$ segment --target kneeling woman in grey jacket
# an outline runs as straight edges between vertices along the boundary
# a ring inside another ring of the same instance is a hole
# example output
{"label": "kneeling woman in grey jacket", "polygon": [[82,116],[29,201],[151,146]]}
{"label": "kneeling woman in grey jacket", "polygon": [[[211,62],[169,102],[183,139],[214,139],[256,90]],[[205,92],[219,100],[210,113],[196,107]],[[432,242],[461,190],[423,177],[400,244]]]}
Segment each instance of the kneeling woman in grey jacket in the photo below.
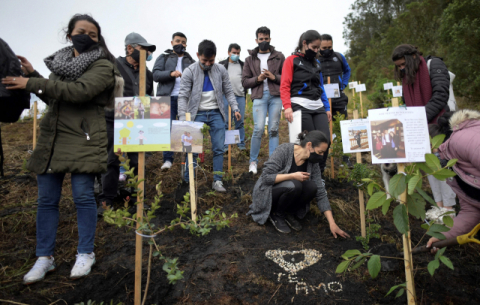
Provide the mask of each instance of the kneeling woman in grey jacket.
{"label": "kneeling woman in grey jacket", "polygon": [[305,131],[299,134],[300,145],[289,143],[279,145],[265,164],[261,175],[254,188],[253,195],[253,202],[247,215],[252,215],[253,220],[262,225],[269,219],[278,231],[284,233],[291,233],[290,227],[298,231],[303,229],[297,219],[303,219],[309,210],[311,200],[316,197],[318,207],[325,215],[329,223],[331,231],[335,238],[339,235],[343,237],[350,237],[347,233],[341,230],[334,221],[325,189],[322,183],[320,169],[318,164],[322,159],[328,147],[328,140],[323,132],[315,130],[310,132]]}

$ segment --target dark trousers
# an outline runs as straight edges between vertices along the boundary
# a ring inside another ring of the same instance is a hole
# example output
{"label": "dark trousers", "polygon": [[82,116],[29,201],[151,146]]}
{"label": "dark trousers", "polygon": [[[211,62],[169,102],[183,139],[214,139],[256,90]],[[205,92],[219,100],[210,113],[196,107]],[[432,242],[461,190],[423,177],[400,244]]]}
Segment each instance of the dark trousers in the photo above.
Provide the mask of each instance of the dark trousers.
{"label": "dark trousers", "polygon": [[[178,109],[178,105],[177,100],[178,102],[178,96],[171,96],[170,113],[170,128],[171,130],[173,120],[177,120]],[[163,160],[164,162],[169,161],[173,164],[174,158],[174,152],[169,151],[165,151],[164,153],[163,151]]]}
{"label": "dark trousers", "polygon": [[[329,126],[328,117],[324,108],[323,107],[319,109],[315,110],[310,110],[300,106],[299,104],[292,103],[292,111],[302,110],[302,131],[305,130],[310,131],[314,130],[318,130],[324,133],[329,140],[330,134]],[[328,157],[328,149],[330,146],[330,141],[329,141],[327,150],[324,154],[322,159],[319,164],[323,177],[323,172],[326,166],[326,162]]]}
{"label": "dark trousers", "polygon": [[302,182],[295,180],[288,180],[275,184],[272,188],[272,207],[271,212],[281,217],[285,217],[285,214],[297,215],[297,212],[305,210],[315,196],[317,191],[317,187],[314,181],[310,180]]}
{"label": "dark trousers", "polygon": [[[108,153],[107,166],[107,172],[102,175],[102,193],[97,197],[100,202],[106,201],[107,205],[111,205],[113,201],[117,194],[120,167],[120,162],[117,155],[115,155],[114,150],[114,123],[113,112],[112,115],[106,114],[105,119],[106,117],[107,135],[108,140],[107,149]],[[130,160],[130,166],[135,168],[135,176],[138,172],[138,153],[128,153],[128,157]]]}
{"label": "dark trousers", "polygon": [[[335,117],[333,116],[337,115],[337,113],[343,114],[345,117],[345,119],[349,119],[348,118],[347,104],[346,104],[343,106],[335,107],[331,108],[332,118],[333,121],[335,121]],[[349,158],[348,156],[344,155],[343,157],[343,161],[346,162]],[[343,91],[342,93],[342,97],[344,95]],[[348,97],[347,99],[347,103],[348,103]],[[340,140],[341,142],[341,137]],[[335,100],[337,100],[336,98]],[[333,101],[332,103],[334,103]]]}

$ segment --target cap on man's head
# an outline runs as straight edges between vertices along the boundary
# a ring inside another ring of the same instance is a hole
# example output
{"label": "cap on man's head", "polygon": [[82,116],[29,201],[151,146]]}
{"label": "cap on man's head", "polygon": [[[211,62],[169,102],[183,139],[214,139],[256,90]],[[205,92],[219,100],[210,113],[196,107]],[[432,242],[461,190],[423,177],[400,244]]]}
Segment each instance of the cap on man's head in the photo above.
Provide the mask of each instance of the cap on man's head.
{"label": "cap on man's head", "polygon": [[139,34],[134,32],[133,32],[129,34],[128,34],[125,39],[125,46],[135,44],[137,44],[148,49],[148,51],[153,52],[156,50],[156,46],[147,42],[146,39]]}

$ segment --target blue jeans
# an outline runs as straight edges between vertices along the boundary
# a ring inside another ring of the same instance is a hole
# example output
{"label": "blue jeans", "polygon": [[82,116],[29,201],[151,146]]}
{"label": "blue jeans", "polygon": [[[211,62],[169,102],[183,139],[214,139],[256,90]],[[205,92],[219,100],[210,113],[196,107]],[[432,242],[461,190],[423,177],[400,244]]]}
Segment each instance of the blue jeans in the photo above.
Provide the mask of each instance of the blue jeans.
{"label": "blue jeans", "polygon": [[[49,256],[54,254],[55,243],[59,219],[59,204],[64,177],[65,173],[57,173],[55,174],[43,174],[37,175],[38,191],[38,197],[37,220],[36,224],[37,232],[37,239],[36,256]],[[94,194],[94,188],[95,174],[72,174],[71,179],[73,199],[76,206],[79,241],[77,249],[79,253],[91,253],[94,249],[94,242],[97,219],[97,209]]]}
{"label": "blue jeans", "polygon": [[279,124],[282,107],[282,102],[279,96],[271,96],[268,91],[264,91],[262,99],[255,99],[253,102],[253,109],[254,129],[251,142],[250,158],[250,162],[254,162],[258,163],[258,157],[261,145],[261,139],[264,132],[265,124],[267,113],[269,118],[268,122],[269,144],[269,153],[270,157],[279,144],[279,137],[278,133],[279,129]]}
{"label": "blue jeans", "polygon": [[[170,122],[170,127],[171,129],[172,121],[177,119],[178,109],[178,96],[171,96],[170,115],[171,113]],[[164,153],[163,151],[163,158],[164,162],[169,161],[173,163],[174,159],[174,152],[169,151],[165,151]]]}
{"label": "blue jeans", "polygon": [[[245,139],[244,120],[246,104],[245,96],[236,96],[236,102],[237,100],[239,110],[242,117],[240,121],[235,120],[234,112],[232,110],[232,117],[231,121],[236,123],[235,124],[235,130],[239,130],[240,136],[240,143],[237,145],[240,147],[245,147]],[[228,117],[228,109],[229,105],[227,100],[225,96],[223,97],[224,101],[224,105],[225,113]],[[228,119],[225,123],[225,129],[228,130]],[[225,145],[225,148],[228,148],[228,145]]]}
{"label": "blue jeans", "polygon": [[[198,111],[198,112],[195,118],[195,122],[202,122],[206,124],[210,127],[210,133],[212,145],[213,157],[213,172],[223,172],[223,160],[225,137],[225,123],[221,112],[217,109],[214,110],[204,111]],[[187,154],[186,159],[185,181],[189,182],[188,158]],[[193,155],[194,165],[194,169],[196,166],[198,154],[194,153]],[[222,180],[222,175],[216,174],[214,176],[214,181]]]}

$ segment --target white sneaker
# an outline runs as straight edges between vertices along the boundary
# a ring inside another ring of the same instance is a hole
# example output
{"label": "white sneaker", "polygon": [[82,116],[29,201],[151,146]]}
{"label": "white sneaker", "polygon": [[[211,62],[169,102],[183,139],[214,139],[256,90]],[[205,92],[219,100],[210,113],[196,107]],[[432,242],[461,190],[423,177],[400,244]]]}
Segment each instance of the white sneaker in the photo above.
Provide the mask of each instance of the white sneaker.
{"label": "white sneaker", "polygon": [[217,181],[215,181],[212,186],[213,190],[224,193],[225,191],[226,193],[226,190],[223,185],[223,182],[219,180]]}
{"label": "white sneaker", "polygon": [[251,162],[249,168],[249,172],[254,173],[252,174],[257,174],[257,163],[255,162]]}
{"label": "white sneaker", "polygon": [[169,161],[167,161],[162,165],[161,170],[168,169],[170,169],[172,167],[172,163]]}
{"label": "white sneaker", "polygon": [[121,173],[119,176],[119,181],[122,182],[126,181],[127,177],[125,174]]}
{"label": "white sneaker", "polygon": [[47,272],[50,272],[55,270],[56,266],[54,262],[54,258],[52,257],[39,257],[34,265],[30,271],[24,276],[23,283],[26,285],[34,283],[43,280]]}
{"label": "white sneaker", "polygon": [[91,270],[91,268],[95,263],[96,262],[95,258],[95,254],[93,252],[89,254],[77,254],[76,257],[77,257],[76,262],[73,268],[72,269],[70,277],[73,279],[75,279],[83,277],[89,274]]}

